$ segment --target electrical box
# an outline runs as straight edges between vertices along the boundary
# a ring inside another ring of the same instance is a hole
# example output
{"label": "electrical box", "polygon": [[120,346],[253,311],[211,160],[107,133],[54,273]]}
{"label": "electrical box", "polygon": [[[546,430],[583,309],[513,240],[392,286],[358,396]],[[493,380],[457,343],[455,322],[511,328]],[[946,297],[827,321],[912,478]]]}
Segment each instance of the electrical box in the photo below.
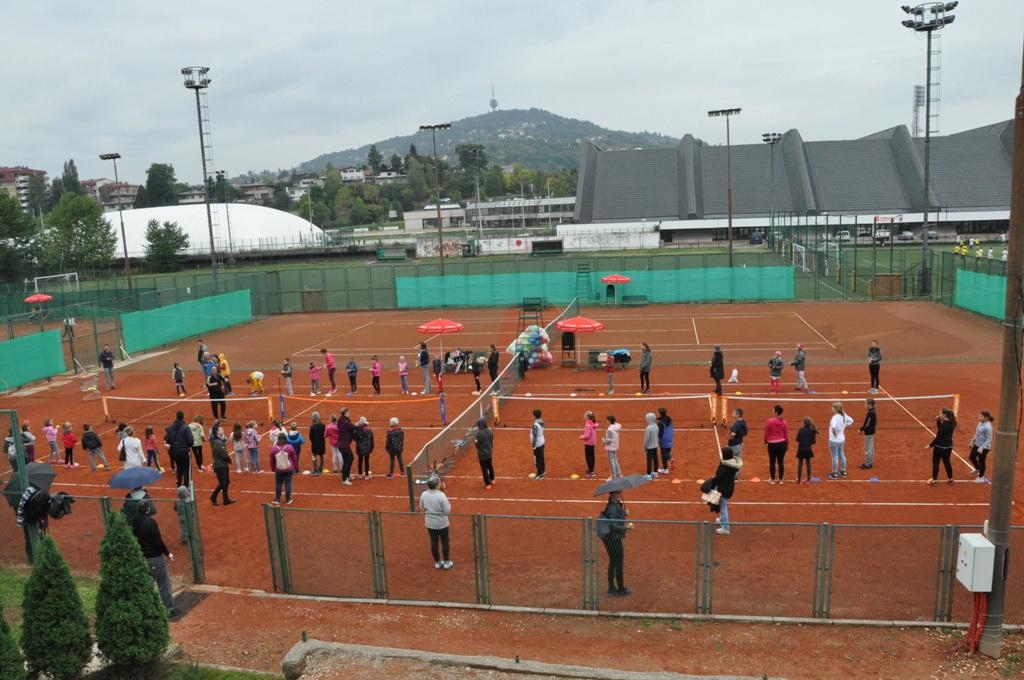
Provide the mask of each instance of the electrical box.
{"label": "electrical box", "polygon": [[971,592],[990,592],[992,588],[992,581],[994,569],[995,547],[983,534],[961,534],[959,538],[959,547],[957,563],[957,579]]}

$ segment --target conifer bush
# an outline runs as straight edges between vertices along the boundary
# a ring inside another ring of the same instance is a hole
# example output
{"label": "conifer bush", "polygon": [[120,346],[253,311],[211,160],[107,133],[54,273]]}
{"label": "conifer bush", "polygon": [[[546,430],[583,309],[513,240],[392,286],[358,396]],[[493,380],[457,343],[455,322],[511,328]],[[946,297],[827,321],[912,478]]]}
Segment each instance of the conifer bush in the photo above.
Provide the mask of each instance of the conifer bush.
{"label": "conifer bush", "polygon": [[146,665],[160,658],[170,642],[167,614],[156,589],[147,564],[137,541],[122,514],[113,512],[100,547],[100,582],[96,603],[96,632],[97,646],[104,657],[114,666],[131,667]]}
{"label": "conifer bush", "polygon": [[0,680],[24,680],[25,674],[23,660],[11,633],[10,629],[3,616],[3,603],[0,601]]}
{"label": "conifer bush", "polygon": [[51,537],[43,536],[40,540],[35,562],[24,587],[22,608],[23,616],[21,646],[30,675],[46,674],[55,680],[70,680],[77,677],[91,658],[92,644],[83,605],[68,566]]}

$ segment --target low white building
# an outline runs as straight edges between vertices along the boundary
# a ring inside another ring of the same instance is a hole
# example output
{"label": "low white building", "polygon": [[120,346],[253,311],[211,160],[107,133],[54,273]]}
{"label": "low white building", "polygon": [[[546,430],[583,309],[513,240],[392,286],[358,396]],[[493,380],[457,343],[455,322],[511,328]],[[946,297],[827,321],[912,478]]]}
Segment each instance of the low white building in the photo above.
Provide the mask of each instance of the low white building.
{"label": "low white building", "polygon": [[[405,230],[407,233],[420,232],[427,230],[437,230],[437,205],[426,205],[422,210],[408,211],[404,213]],[[467,226],[466,211],[458,203],[442,203],[441,210],[442,229],[462,229]]]}

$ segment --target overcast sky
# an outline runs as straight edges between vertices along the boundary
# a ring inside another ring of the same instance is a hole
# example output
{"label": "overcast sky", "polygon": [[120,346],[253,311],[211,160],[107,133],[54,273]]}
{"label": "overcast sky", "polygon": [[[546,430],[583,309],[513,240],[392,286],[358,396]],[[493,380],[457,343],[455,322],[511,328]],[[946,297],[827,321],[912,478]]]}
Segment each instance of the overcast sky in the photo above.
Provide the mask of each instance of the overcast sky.
{"label": "overcast sky", "polygon": [[[64,159],[75,157],[82,179],[112,174],[97,153],[120,151],[122,177],[140,183],[151,162],[172,162],[180,179],[197,182],[201,175],[193,94],[183,88],[180,67],[195,64],[211,67],[210,102],[216,167],[230,173],[291,167],[316,155],[414,131],[420,123],[454,120],[486,111],[492,82],[501,108],[540,108],[622,130],[649,130],[677,136],[689,132],[713,144],[724,139],[722,120],[708,120],[707,109],[743,107],[732,128],[734,143],[757,142],[762,132],[800,128],[805,140],[855,137],[910,121],[912,85],[924,82],[925,39],[903,27],[899,0],[792,0],[540,1],[495,2],[451,0],[374,2],[229,0],[164,2],[55,0],[4,3],[0,33],[4,56],[4,102],[0,119],[0,165],[26,164],[59,175]],[[1024,0],[962,0],[942,38],[941,133],[953,132],[1010,118],[1020,79]]]}

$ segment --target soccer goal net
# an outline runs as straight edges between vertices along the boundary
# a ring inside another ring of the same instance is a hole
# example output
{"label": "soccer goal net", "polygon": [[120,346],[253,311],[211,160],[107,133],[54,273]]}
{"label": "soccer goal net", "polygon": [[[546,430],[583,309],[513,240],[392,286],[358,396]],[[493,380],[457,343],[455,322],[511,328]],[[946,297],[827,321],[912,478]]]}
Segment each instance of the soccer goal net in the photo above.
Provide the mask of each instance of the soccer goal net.
{"label": "soccer goal net", "polygon": [[79,277],[77,272],[71,272],[59,274],[33,277],[33,288],[35,293],[45,293],[67,291],[73,290],[80,291],[80,286]]}

